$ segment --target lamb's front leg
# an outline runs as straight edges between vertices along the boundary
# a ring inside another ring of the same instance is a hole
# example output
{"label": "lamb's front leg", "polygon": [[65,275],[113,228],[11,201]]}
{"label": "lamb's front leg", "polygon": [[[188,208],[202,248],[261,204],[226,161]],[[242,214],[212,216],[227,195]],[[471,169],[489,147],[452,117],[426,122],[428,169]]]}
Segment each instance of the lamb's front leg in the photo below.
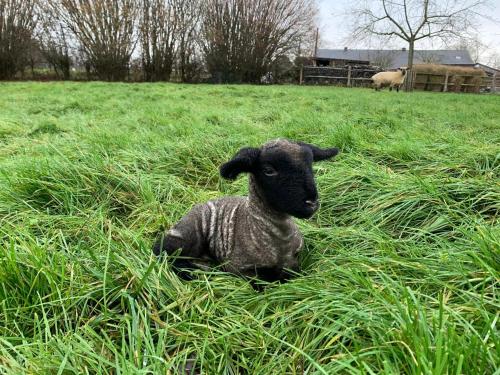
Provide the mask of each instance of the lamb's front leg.
{"label": "lamb's front leg", "polygon": [[259,280],[264,282],[271,283],[277,282],[281,284],[286,282],[296,277],[295,273],[299,272],[299,268],[290,269],[286,269],[278,267],[259,267],[251,272],[246,272],[244,275],[250,279],[250,284],[255,290],[259,291],[263,291],[266,286],[259,282]]}
{"label": "lamb's front leg", "polygon": [[[243,271],[242,274],[247,277],[253,279],[255,278],[259,280],[271,283],[275,282],[284,283],[296,277],[296,274],[300,272],[300,268],[298,260],[295,256],[294,258],[287,261],[286,264],[267,267],[260,266],[258,267],[249,268]],[[253,281],[251,283],[254,288],[261,291],[262,287],[259,284]]]}
{"label": "lamb's front leg", "polygon": [[276,267],[261,267],[256,269],[256,276],[261,280],[268,282],[278,282],[282,283],[286,282],[294,277],[294,273],[298,271],[298,267],[293,269],[284,268]]}
{"label": "lamb's front leg", "polygon": [[300,273],[301,268],[298,256],[298,252],[295,252],[284,262],[283,267],[281,270],[280,280],[281,282],[285,282],[294,278],[297,277],[297,274]]}

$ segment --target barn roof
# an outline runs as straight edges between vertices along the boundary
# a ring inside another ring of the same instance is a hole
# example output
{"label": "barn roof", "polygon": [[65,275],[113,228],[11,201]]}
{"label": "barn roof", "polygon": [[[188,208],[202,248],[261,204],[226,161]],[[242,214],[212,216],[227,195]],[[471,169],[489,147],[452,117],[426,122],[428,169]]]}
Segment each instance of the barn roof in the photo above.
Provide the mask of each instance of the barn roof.
{"label": "barn roof", "polygon": [[[318,49],[316,56],[317,59],[361,61],[367,61],[372,62],[382,59],[389,60],[389,67],[394,68],[407,65],[408,55],[408,50],[386,50],[364,49]],[[430,63],[452,65],[475,65],[467,50],[415,50],[414,55],[414,63]]]}
{"label": "barn roof", "polygon": [[485,64],[478,63],[474,65],[484,70],[487,73],[491,75],[492,75],[496,73],[500,73],[500,69],[495,68],[490,66],[485,65]]}

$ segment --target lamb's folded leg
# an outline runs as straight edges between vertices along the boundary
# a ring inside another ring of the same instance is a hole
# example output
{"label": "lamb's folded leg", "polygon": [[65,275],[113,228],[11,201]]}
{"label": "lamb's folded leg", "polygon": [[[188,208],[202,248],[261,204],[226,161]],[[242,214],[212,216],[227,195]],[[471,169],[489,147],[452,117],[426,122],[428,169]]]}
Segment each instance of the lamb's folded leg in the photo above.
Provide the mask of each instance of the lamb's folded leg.
{"label": "lamb's folded leg", "polygon": [[186,246],[185,242],[182,238],[171,236],[167,231],[158,238],[153,247],[153,252],[156,256],[160,256],[164,254],[169,255],[173,255],[179,250],[181,250],[179,257],[175,258],[172,264],[174,272],[181,278],[185,280],[191,280],[192,277],[189,271],[196,269],[196,268],[190,259],[185,258],[189,252],[184,250]]}
{"label": "lamb's folded leg", "polygon": [[177,250],[182,249],[186,246],[185,241],[181,236],[172,236],[169,231],[161,234],[155,243],[153,247],[153,252],[157,257],[165,253],[168,255],[174,254]]}
{"label": "lamb's folded leg", "polygon": [[[180,249],[179,257],[175,258],[173,262],[174,271],[182,278],[188,280],[192,278],[189,271],[191,271],[199,268],[194,260],[202,258],[210,258],[202,230],[199,224],[199,208],[197,206],[175,226],[161,235],[153,246],[153,253],[160,257],[162,254],[173,255]],[[193,260],[188,258],[194,258]]]}

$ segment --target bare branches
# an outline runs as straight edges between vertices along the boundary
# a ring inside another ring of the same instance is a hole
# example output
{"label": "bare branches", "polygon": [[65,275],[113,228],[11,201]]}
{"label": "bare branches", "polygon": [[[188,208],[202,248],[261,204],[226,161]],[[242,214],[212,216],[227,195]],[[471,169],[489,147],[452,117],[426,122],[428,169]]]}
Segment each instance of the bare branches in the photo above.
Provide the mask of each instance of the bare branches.
{"label": "bare branches", "polygon": [[[400,32],[406,38],[408,38],[408,35],[405,30],[401,24],[401,20],[395,21],[397,20],[390,15],[395,12],[392,6],[389,12],[387,4],[393,5],[394,3],[390,2],[387,0],[382,0],[383,10],[384,8],[385,17],[379,20],[382,21],[388,19]],[[406,10],[406,2],[403,6],[404,10]],[[406,16],[406,11],[405,14]]]}
{"label": "bare branches", "polygon": [[477,62],[483,59],[487,58],[488,52],[492,51],[492,48],[480,39],[479,35],[475,34],[472,34],[467,36],[462,36],[456,41],[447,44],[447,47],[452,49],[467,50],[474,61]]}
{"label": "bare branches", "polygon": [[31,46],[37,22],[36,9],[37,0],[0,0],[0,79],[9,79],[14,77],[16,73],[23,70],[28,63],[29,50]]}
{"label": "bare branches", "polygon": [[169,80],[175,65],[181,82],[189,82],[198,79],[201,72],[202,63],[200,59],[199,42],[200,21],[202,16],[200,0],[143,0],[140,24],[140,41],[143,67],[146,80],[152,81],[161,80]]}
{"label": "bare branches", "polygon": [[258,82],[263,75],[268,72],[273,61],[278,57],[287,53],[304,39],[305,35],[310,32],[313,22],[315,6],[311,0],[207,0],[203,9],[203,20],[202,25],[203,45],[208,71],[219,81],[231,81]]}
{"label": "bare branches", "polygon": [[177,35],[179,27],[177,13],[177,5],[183,0],[142,0],[142,8],[140,22],[140,40],[144,73],[147,81],[169,80],[172,70],[174,61]]}
{"label": "bare branches", "polygon": [[426,38],[437,37],[444,38],[467,32],[476,22],[479,15],[478,10],[486,4],[488,0],[449,0],[445,1],[431,0],[401,0],[397,2],[389,0],[376,0],[376,1],[356,3],[351,12],[354,20],[353,33],[360,37],[367,37],[371,35],[388,36],[396,36],[408,42]]}
{"label": "bare branches", "polygon": [[72,63],[71,56],[71,32],[61,21],[52,7],[49,0],[40,0],[39,5],[40,23],[39,21],[38,41],[40,45],[41,52],[43,56],[54,69],[58,77],[65,79],[70,79],[70,70]]}
{"label": "bare branches", "polygon": [[178,25],[177,34],[177,68],[179,77],[182,82],[191,82],[197,80],[201,73],[203,64],[201,60],[200,43],[200,24],[202,15],[201,8],[201,0],[183,0],[176,3],[176,16]]}
{"label": "bare branches", "polygon": [[[314,0],[0,0],[0,69],[8,68],[12,71],[3,75],[11,75],[23,68],[26,63],[19,63],[24,52],[20,39],[23,35],[27,45],[31,45],[36,16],[42,17],[37,37],[44,58],[54,69],[59,77],[69,78],[72,57],[83,56],[82,63],[89,74],[95,74],[101,80],[122,80],[127,78],[131,56],[137,43],[140,47],[141,63],[145,79],[150,81],[169,80],[173,71],[177,72],[180,79],[188,82],[197,79],[205,66],[212,75],[222,81],[258,82],[264,75],[272,70],[275,62],[284,61],[297,51],[307,49],[311,43],[315,28],[316,5]],[[38,12],[34,12],[35,4],[39,5]]]}
{"label": "bare branches", "polygon": [[445,40],[458,37],[470,31],[476,24],[480,9],[486,4],[488,0],[448,0],[444,1],[438,0],[376,0],[359,2],[353,8],[351,12],[354,20],[352,27],[354,36],[358,38],[369,38],[374,35],[389,38],[397,37],[409,43],[409,52],[408,67],[411,68],[413,60],[413,50],[416,41],[429,38],[438,38]]}
{"label": "bare branches", "polygon": [[86,55],[88,60],[100,79],[107,80],[123,80],[127,75],[130,58],[135,45],[135,34],[139,3],[135,0],[61,0],[50,2],[54,10],[76,37]]}

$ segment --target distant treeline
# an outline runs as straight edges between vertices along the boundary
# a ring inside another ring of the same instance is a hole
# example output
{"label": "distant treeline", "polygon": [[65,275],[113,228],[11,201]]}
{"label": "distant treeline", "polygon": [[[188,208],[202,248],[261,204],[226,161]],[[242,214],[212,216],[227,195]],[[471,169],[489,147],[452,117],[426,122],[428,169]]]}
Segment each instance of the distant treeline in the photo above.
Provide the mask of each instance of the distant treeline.
{"label": "distant treeline", "polygon": [[218,82],[245,82],[252,83],[291,79],[296,77],[301,55],[310,55],[312,51],[317,10],[315,0],[0,0],[0,80],[32,78],[41,72],[58,79],[96,79],[110,81],[167,81],[196,82],[203,80]]}

